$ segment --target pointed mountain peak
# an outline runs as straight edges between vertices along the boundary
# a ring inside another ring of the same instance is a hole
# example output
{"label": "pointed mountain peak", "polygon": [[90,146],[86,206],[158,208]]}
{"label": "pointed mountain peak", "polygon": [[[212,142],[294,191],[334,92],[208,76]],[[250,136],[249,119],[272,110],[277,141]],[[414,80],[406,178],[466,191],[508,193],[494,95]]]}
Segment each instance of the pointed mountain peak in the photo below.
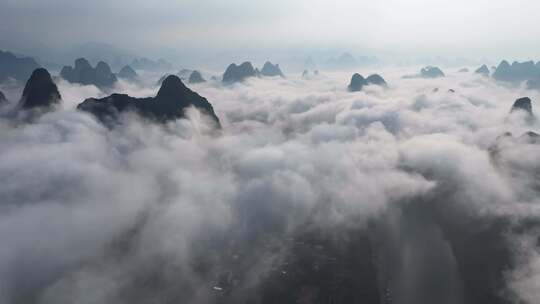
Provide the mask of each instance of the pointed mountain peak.
{"label": "pointed mountain peak", "polygon": [[160,99],[167,98],[172,98],[178,95],[183,93],[187,89],[186,87],[178,76],[174,75],[169,75],[164,79],[160,88],[156,96],[156,98]]}
{"label": "pointed mountain peak", "polygon": [[193,84],[196,83],[201,83],[206,81],[202,76],[200,72],[196,70],[190,74],[188,82]]}
{"label": "pointed mountain peak", "polygon": [[56,85],[53,81],[49,72],[43,68],[38,68],[32,73],[25,86],[21,100],[21,107],[25,109],[40,107],[49,107],[60,102],[61,97]]}
{"label": "pointed mountain peak", "polygon": [[100,61],[96,66],[96,68],[97,72],[101,73],[110,74],[112,73],[110,66],[106,63],[102,61]]}
{"label": "pointed mountain peak", "polygon": [[526,111],[529,115],[533,116],[531,99],[528,97],[523,97],[518,99],[514,102],[514,103],[511,109],[511,112],[513,112],[517,110],[521,110]]}
{"label": "pointed mountain peak", "polygon": [[135,80],[139,77],[135,70],[128,65],[126,65],[119,71],[118,76],[118,77],[129,80]]}
{"label": "pointed mountain peak", "polygon": [[348,87],[349,91],[354,92],[361,91],[364,86],[367,85],[368,85],[367,80],[361,75],[357,73],[355,73],[351,78],[351,79],[350,83]]}
{"label": "pointed mountain peak", "polygon": [[476,70],[475,73],[480,74],[484,76],[489,76],[490,72],[489,68],[485,64],[483,65]]}
{"label": "pointed mountain peak", "polygon": [[82,69],[91,68],[91,66],[88,60],[84,58],[79,58],[75,60],[75,69]]}

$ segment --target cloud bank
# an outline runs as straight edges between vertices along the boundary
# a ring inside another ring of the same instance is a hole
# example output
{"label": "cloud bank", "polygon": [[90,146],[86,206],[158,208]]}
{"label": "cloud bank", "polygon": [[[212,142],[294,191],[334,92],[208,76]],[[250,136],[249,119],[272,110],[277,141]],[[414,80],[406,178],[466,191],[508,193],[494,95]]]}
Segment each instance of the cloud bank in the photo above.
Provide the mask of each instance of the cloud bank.
{"label": "cloud bank", "polygon": [[[10,116],[0,118],[0,303],[169,303],[266,302],[269,298],[299,301],[321,299],[327,294],[349,294],[345,287],[329,292],[321,281],[301,284],[294,281],[304,271],[320,274],[328,267],[356,283],[373,282],[374,297],[390,296],[395,303],[467,303],[472,300],[489,301],[479,293],[500,287],[500,298],[534,303],[538,299],[539,255],[535,235],[539,212],[537,167],[540,145],[515,139],[501,140],[500,135],[511,131],[516,137],[528,131],[540,131],[538,122],[527,122],[517,115],[508,116],[513,100],[523,95],[538,101],[539,93],[500,85],[479,76],[451,73],[444,79],[400,79],[411,70],[389,69],[378,71],[387,81],[390,88],[368,87],[362,92],[347,92],[349,74],[327,73],[306,81],[300,77],[254,79],[227,87],[213,81],[191,87],[212,103],[224,127],[221,136],[212,135],[194,110],[188,119],[161,125],[149,124],[127,114],[121,125],[109,131],[88,114],[75,111],[75,106],[85,98],[105,95],[94,87],[57,82],[64,101],[61,110],[45,114],[31,124],[14,124]],[[158,87],[141,87],[122,82],[115,89],[133,96],[152,96]],[[485,267],[494,271],[491,279],[474,286],[475,277],[485,278]],[[281,284],[290,284],[286,295],[279,291]],[[480,244],[482,252],[470,251]],[[310,263],[304,268],[297,259]],[[347,271],[338,269],[345,262]]]}

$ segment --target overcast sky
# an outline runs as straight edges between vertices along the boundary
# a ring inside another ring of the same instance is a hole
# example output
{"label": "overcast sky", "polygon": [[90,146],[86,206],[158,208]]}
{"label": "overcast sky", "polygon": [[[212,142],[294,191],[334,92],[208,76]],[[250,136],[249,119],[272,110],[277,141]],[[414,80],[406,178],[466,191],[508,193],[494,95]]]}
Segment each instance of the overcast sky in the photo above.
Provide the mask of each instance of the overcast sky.
{"label": "overcast sky", "polygon": [[540,10],[540,0],[370,0],[225,0],[100,0],[86,1],[64,0],[1,0],[0,5],[0,48],[24,49],[42,47],[57,50],[88,42],[103,42],[140,53],[156,53],[160,50],[211,53],[242,51],[281,50],[341,49],[369,55],[386,54],[400,54],[426,56],[448,56],[537,58],[540,48],[540,28],[537,14]]}

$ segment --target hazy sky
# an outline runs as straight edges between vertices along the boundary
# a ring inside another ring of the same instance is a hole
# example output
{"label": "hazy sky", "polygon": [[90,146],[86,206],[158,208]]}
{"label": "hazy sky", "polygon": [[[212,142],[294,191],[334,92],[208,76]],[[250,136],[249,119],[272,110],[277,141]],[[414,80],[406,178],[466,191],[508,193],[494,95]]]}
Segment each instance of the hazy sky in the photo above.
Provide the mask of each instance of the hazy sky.
{"label": "hazy sky", "polygon": [[512,57],[535,58],[540,51],[540,28],[537,13],[540,9],[540,1],[530,0],[384,0],[379,1],[349,0],[190,0],[103,0],[85,1],[63,0],[1,0],[0,5],[0,48],[26,49],[40,45],[56,50],[88,42],[102,42],[138,52],[154,52],[162,50],[206,53],[243,50],[280,50],[339,49],[371,55],[386,54]]}

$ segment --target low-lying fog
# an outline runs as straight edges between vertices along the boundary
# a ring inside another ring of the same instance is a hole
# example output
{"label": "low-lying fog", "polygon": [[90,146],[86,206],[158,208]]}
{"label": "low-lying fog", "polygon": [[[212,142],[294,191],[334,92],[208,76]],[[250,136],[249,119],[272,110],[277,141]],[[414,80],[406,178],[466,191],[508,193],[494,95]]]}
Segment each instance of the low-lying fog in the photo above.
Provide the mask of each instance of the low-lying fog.
{"label": "low-lying fog", "polygon": [[[286,78],[252,78],[243,83],[225,86],[218,80],[188,86],[211,102],[223,125],[219,135],[209,131],[199,113],[191,110],[190,117],[163,125],[144,122],[133,115],[126,115],[121,125],[109,130],[89,114],[74,109],[85,98],[109,95],[91,86],[77,86],[55,78],[63,99],[61,109],[45,114],[30,124],[13,124],[10,117],[0,117],[0,303],[213,303],[270,302],[268,295],[280,279],[296,286],[287,291],[298,303],[323,303],[324,284],[287,281],[287,275],[299,275],[292,257],[308,241],[313,251],[324,250],[327,260],[342,258],[341,250],[361,233],[369,241],[359,241],[359,249],[370,244],[371,254],[352,253],[342,275],[360,278],[372,262],[376,276],[366,278],[376,284],[377,296],[391,294],[393,303],[470,303],[476,291],[471,289],[478,266],[500,253],[500,247],[509,248],[509,268],[504,270],[504,284],[481,282],[487,288],[500,288],[501,298],[533,304],[540,300],[540,254],[535,226],[519,229],[507,224],[493,244],[481,237],[482,228],[504,221],[515,223],[540,216],[540,145],[518,140],[495,147],[505,131],[517,138],[528,131],[540,132],[540,123],[524,120],[520,113],[508,115],[514,100],[525,95],[532,99],[535,112],[540,92],[507,86],[476,74],[445,70],[445,79],[401,79],[419,69],[383,69],[359,71],[364,77],[376,71],[386,79],[389,88],[371,86],[353,94],[346,89],[352,73],[324,72],[307,78],[289,72]],[[161,75],[147,74],[141,86],[120,81],[113,91],[141,97],[155,95]],[[490,246],[467,261],[467,249],[476,234]],[[17,102],[21,88],[2,87],[11,102]],[[305,235],[316,235],[321,242],[305,240]],[[306,269],[326,267],[318,262]],[[206,79],[219,73],[203,72]]]}

